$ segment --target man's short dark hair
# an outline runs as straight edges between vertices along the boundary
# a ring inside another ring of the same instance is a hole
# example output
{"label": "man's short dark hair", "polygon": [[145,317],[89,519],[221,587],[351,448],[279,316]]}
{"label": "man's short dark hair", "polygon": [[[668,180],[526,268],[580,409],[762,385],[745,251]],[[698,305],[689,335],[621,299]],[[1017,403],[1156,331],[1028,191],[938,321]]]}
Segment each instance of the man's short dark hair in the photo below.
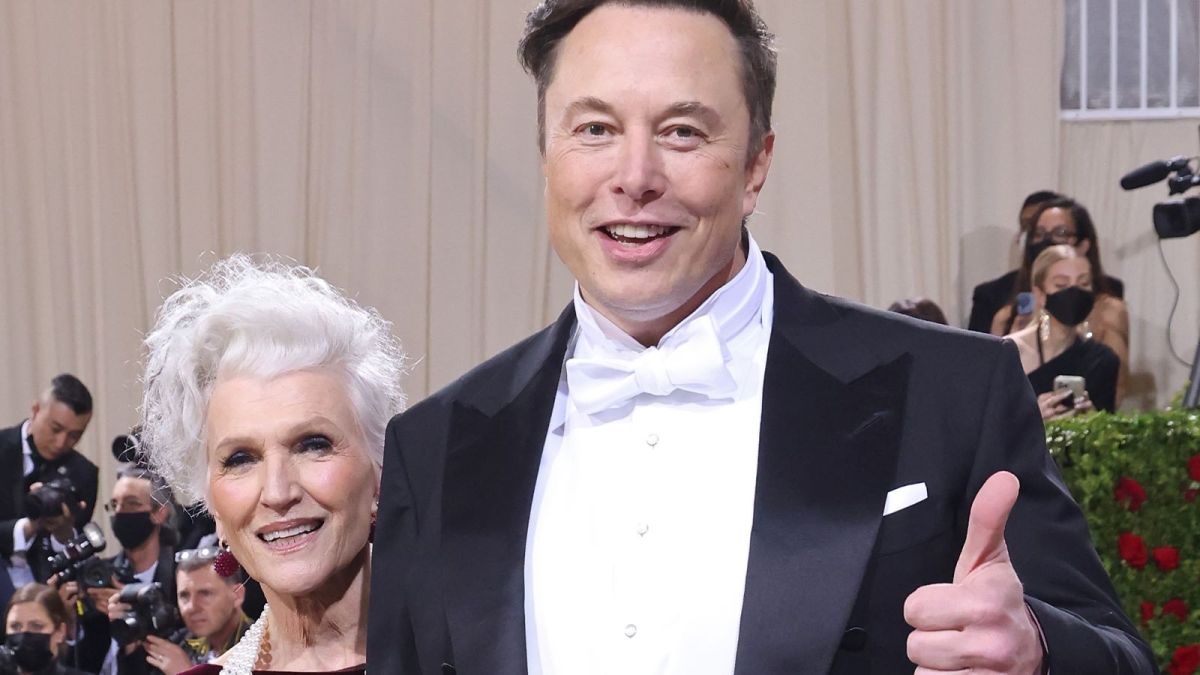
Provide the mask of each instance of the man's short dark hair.
{"label": "man's short dark hair", "polygon": [[1063,198],[1063,195],[1053,191],[1047,190],[1040,190],[1032,193],[1027,196],[1022,204],[1021,211],[1033,206],[1047,202]]}
{"label": "man's short dark hair", "polygon": [[86,386],[74,375],[67,373],[62,373],[52,379],[50,392],[54,399],[70,407],[77,416],[91,413],[93,408],[92,396]]}
{"label": "man's short dark hair", "polygon": [[150,485],[151,497],[154,503],[151,507],[155,509],[172,504],[172,493],[166,482],[159,474],[148,468],[134,464],[130,464],[119,468],[117,472],[117,480],[125,478],[146,480]]}
{"label": "man's short dark hair", "polygon": [[751,158],[761,150],[763,140],[771,129],[771,112],[775,90],[777,57],[773,44],[774,38],[755,9],[752,0],[542,0],[527,17],[525,30],[519,45],[519,55],[522,66],[535,78],[538,102],[538,143],[540,152],[545,153],[545,93],[553,77],[558,44],[591,11],[605,4],[674,8],[710,14],[720,19],[732,33],[739,47],[742,62],[741,77],[743,94],[750,112],[750,140],[747,153]]}

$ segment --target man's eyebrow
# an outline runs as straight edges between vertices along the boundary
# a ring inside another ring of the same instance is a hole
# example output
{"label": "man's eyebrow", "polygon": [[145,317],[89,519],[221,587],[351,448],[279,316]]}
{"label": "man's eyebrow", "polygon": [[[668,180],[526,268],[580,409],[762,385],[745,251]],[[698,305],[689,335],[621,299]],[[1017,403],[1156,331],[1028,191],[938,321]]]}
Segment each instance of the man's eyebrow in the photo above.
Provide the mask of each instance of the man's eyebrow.
{"label": "man's eyebrow", "polygon": [[575,115],[586,112],[598,112],[608,114],[612,114],[613,110],[612,106],[603,100],[599,98],[591,96],[587,96],[575,100],[566,107],[565,112],[565,116],[569,118]]}
{"label": "man's eyebrow", "polygon": [[710,124],[715,124],[721,119],[721,115],[714,109],[698,101],[682,101],[673,104],[667,108],[667,116],[695,116],[700,118]]}

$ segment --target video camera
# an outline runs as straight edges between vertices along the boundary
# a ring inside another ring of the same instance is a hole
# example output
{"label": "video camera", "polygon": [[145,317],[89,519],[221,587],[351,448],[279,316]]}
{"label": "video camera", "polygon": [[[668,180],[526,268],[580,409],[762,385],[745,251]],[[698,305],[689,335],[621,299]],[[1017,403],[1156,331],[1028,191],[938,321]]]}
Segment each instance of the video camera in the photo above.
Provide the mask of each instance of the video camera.
{"label": "video camera", "polygon": [[48,559],[48,569],[47,580],[57,574],[60,582],[74,580],[85,563],[106,548],[106,539],[98,526],[94,523],[87,523],[82,529],[81,533],[66,543],[65,548]]}
{"label": "video camera", "polygon": [[46,482],[37,490],[26,493],[23,502],[24,514],[31,519],[37,519],[62,515],[62,509],[65,504],[72,515],[78,511],[81,499],[76,488],[69,478],[60,476]]}
{"label": "video camera", "polygon": [[[1151,185],[1166,179],[1168,183],[1168,196],[1173,197],[1200,185],[1200,177],[1192,167],[1192,160],[1197,158],[1178,156],[1168,160],[1156,161],[1134,169],[1121,178],[1120,185],[1124,190],[1132,190]],[[1185,237],[1200,231],[1200,197],[1171,198],[1154,206],[1153,221],[1155,231],[1161,239]]]}
{"label": "video camera", "polygon": [[[1138,189],[1168,179],[1169,196],[1185,193],[1192,188],[1200,187],[1200,175],[1192,168],[1192,162],[1200,158],[1194,157],[1177,156],[1169,160],[1152,162],[1127,173],[1120,181],[1121,187],[1126,190]],[[1155,231],[1160,239],[1187,237],[1200,231],[1200,197],[1172,198],[1153,207],[1153,222]],[[1186,409],[1200,408],[1200,343],[1198,343],[1195,357],[1192,363],[1188,386],[1181,406]],[[1170,340],[1170,328],[1168,324],[1168,340]]]}
{"label": "video camera", "polygon": [[132,583],[125,586],[114,600],[132,607],[123,618],[110,622],[112,635],[120,645],[125,645],[144,639],[151,634],[167,639],[180,623],[177,608],[165,595],[160,582]]}

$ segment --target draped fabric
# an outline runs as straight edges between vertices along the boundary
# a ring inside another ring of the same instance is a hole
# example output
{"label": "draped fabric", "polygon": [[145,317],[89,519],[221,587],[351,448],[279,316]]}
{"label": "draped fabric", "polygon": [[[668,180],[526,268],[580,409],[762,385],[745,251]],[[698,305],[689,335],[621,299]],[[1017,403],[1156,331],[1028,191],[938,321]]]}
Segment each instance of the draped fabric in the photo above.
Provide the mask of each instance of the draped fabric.
{"label": "draped fabric", "polygon": [[[515,46],[532,0],[248,0],[244,2],[104,0],[0,0],[0,354],[0,413],[16,424],[54,373],[72,370],[90,386],[97,400],[96,416],[80,448],[112,476],[109,440],[137,421],[139,343],[174,275],[192,275],[231,251],[270,252],[318,267],[323,276],[388,317],[416,363],[405,384],[414,402],[547,322],[570,300],[572,280],[546,243],[541,205],[543,182],[536,144],[534,88],[515,60]],[[1060,3],[1041,0],[758,0],[760,9],[779,39],[780,64],[774,123],[778,135],[774,165],[751,227],[764,249],[776,252],[809,286],[879,306],[916,294],[937,300],[954,323],[966,320],[971,287],[1010,268],[1019,201],[1033,189],[1062,188],[1089,204],[1100,228],[1106,266],[1127,282],[1133,326],[1133,372],[1143,378],[1134,405],[1160,405],[1181,386],[1187,370],[1164,355],[1169,294],[1148,225],[1153,188],[1133,195],[1114,191],[1120,173],[1149,159],[1194,151],[1196,139],[1191,122],[1060,124],[1057,107],[1062,20]],[[1184,290],[1174,336],[1188,359],[1196,338],[1198,236],[1166,246]]]}

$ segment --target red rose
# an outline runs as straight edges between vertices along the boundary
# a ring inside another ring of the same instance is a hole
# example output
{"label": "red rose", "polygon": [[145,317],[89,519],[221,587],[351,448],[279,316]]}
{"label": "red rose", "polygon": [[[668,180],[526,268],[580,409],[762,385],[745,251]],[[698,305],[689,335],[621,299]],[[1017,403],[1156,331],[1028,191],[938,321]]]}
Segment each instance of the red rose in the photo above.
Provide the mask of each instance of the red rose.
{"label": "red rose", "polygon": [[1130,511],[1138,511],[1147,498],[1144,488],[1135,479],[1128,477],[1120,477],[1114,490],[1114,500],[1125,504]]}
{"label": "red rose", "polygon": [[1200,454],[1196,454],[1191,457],[1188,462],[1188,471],[1190,478],[1194,481],[1200,482]]}
{"label": "red rose", "polygon": [[1133,568],[1140,569],[1144,568],[1148,561],[1148,555],[1144,540],[1139,536],[1129,532],[1120,534],[1118,541],[1118,545],[1120,558]]}
{"label": "red rose", "polygon": [[1196,489],[1188,489],[1184,491],[1184,500],[1190,503],[1195,502],[1200,494],[1200,490]]}
{"label": "red rose", "polygon": [[1155,611],[1155,607],[1154,603],[1147,601],[1142,601],[1140,604],[1140,608],[1141,620],[1143,624],[1148,623],[1153,618]]}
{"label": "red rose", "polygon": [[1179,553],[1177,547],[1167,547],[1158,547],[1153,549],[1152,554],[1156,564],[1161,571],[1170,571],[1179,567]]}
{"label": "red rose", "polygon": [[1192,644],[1177,648],[1174,653],[1171,662],[1168,667],[1168,673],[1171,675],[1193,675],[1200,666],[1200,644]]}
{"label": "red rose", "polygon": [[1187,604],[1181,598],[1173,598],[1164,603],[1161,611],[1162,615],[1174,615],[1180,622],[1184,622],[1187,618],[1189,611]]}

